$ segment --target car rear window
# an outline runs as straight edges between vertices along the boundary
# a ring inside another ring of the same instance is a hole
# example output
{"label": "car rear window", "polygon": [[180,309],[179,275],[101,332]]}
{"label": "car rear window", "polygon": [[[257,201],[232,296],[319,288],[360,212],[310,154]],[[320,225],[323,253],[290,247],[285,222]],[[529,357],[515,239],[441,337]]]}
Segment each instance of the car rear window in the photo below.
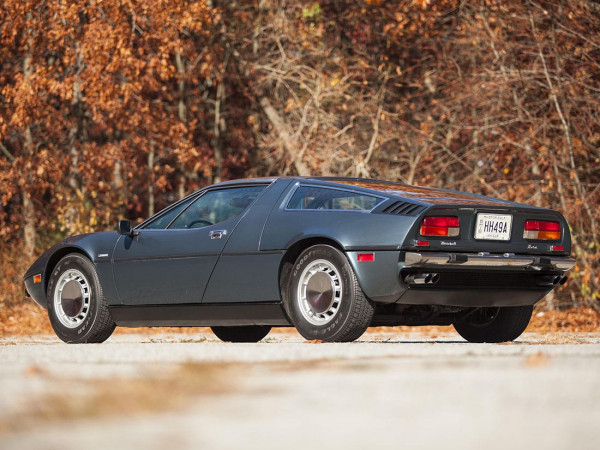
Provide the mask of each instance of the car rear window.
{"label": "car rear window", "polygon": [[322,187],[306,186],[299,186],[288,203],[287,209],[292,210],[339,210],[362,211],[370,211],[385,199],[369,195],[350,191]]}

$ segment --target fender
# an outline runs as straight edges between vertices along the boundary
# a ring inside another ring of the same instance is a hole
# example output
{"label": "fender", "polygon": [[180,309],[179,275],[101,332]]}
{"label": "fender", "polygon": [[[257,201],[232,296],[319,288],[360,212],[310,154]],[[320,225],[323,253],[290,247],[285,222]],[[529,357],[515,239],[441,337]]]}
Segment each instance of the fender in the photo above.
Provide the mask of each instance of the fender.
{"label": "fender", "polygon": [[[46,297],[48,281],[53,269],[61,258],[70,253],[79,253],[90,259],[96,268],[103,290],[104,295],[110,305],[117,299],[110,267],[113,251],[119,236],[117,232],[102,232],[77,235],[67,238],[55,245],[40,256],[25,273],[24,278],[27,294],[42,307],[47,308]],[[34,279],[34,275],[41,275],[41,280],[36,283]]]}

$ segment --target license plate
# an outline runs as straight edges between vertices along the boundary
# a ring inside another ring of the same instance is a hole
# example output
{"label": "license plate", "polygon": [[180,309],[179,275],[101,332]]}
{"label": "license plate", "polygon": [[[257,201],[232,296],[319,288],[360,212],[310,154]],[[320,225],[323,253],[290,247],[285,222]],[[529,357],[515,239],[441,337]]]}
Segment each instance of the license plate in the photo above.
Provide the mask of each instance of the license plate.
{"label": "license plate", "polygon": [[510,240],[511,233],[512,217],[511,215],[488,214],[477,214],[476,220],[475,239],[507,241]]}

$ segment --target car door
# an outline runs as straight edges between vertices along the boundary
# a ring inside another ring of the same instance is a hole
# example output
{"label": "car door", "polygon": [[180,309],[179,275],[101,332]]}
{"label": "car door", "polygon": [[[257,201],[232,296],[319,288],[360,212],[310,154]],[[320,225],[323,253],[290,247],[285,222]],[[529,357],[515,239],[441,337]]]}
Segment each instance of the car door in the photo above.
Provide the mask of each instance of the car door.
{"label": "car door", "polygon": [[[280,301],[279,278],[279,269],[282,257],[285,252],[284,248],[272,251],[260,251],[259,246],[265,224],[275,205],[279,204],[281,197],[285,196],[287,189],[292,183],[293,179],[278,179],[269,188],[244,215],[237,227],[235,232],[227,242],[212,274],[202,302],[211,304],[220,303],[243,303]],[[285,229],[279,231],[285,234]]]}
{"label": "car door", "polygon": [[[260,194],[266,185],[251,185],[228,187],[208,190],[181,207],[182,211],[175,216],[172,210],[166,212],[176,217],[169,221],[162,214],[144,226],[136,237],[120,236],[114,252],[113,263],[113,275],[120,300],[122,305],[142,305],[200,303],[212,271],[224,247],[242,217],[243,213]],[[165,228],[156,227],[157,223]]]}

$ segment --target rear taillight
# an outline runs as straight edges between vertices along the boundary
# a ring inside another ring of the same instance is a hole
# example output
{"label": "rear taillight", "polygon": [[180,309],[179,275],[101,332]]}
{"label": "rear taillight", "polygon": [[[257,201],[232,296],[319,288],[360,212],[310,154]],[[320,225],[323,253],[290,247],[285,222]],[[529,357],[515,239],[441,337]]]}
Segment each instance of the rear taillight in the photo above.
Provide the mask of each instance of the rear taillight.
{"label": "rear taillight", "polygon": [[432,216],[430,217],[425,217],[421,223],[420,232],[421,236],[443,236],[454,237],[459,236],[460,226],[458,217],[444,217]]}
{"label": "rear taillight", "polygon": [[561,240],[561,227],[560,222],[533,220],[526,220],[524,227],[524,232],[523,236],[525,239],[540,240]]}

